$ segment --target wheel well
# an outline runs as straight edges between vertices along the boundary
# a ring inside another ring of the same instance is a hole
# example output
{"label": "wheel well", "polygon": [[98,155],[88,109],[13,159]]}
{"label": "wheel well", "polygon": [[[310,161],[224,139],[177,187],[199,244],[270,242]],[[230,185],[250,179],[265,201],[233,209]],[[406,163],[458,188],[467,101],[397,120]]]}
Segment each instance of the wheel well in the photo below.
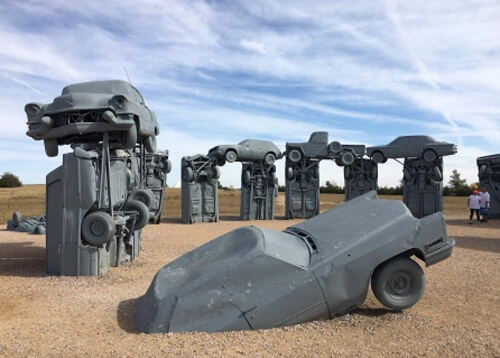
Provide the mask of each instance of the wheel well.
{"label": "wheel well", "polygon": [[391,257],[380,263],[376,266],[372,272],[373,273],[378,267],[387,262],[396,258],[401,257],[412,258],[410,257],[415,256],[422,261],[425,262],[425,259],[423,254],[422,251],[417,248],[413,248],[408,250],[397,255]]}

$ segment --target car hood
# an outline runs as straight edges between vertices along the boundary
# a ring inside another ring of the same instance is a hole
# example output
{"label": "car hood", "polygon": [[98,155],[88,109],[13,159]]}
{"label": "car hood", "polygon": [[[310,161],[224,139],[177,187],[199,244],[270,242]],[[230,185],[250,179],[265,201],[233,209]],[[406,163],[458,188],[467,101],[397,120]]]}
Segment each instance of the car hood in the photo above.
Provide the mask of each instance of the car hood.
{"label": "car hood", "polygon": [[347,202],[299,224],[288,228],[288,232],[301,232],[311,237],[316,245],[320,258],[331,260],[345,256],[350,258],[354,251],[358,256],[382,245],[391,245],[393,241],[401,242],[411,247],[420,246],[415,240],[423,240],[419,233],[424,222],[427,226],[432,222],[436,222],[438,236],[445,236],[445,227],[441,212],[429,217],[424,221],[414,218],[404,203],[398,200],[386,200],[378,199],[376,192],[372,191]]}
{"label": "car hood", "polygon": [[[269,273],[283,271],[282,278],[289,274],[297,279],[300,275],[307,276],[302,266],[307,266],[309,259],[309,251],[303,241],[290,234],[252,227],[243,227],[224,235],[184,255],[162,268],[156,275],[146,294],[139,298],[136,306],[135,319],[136,328],[140,331],[148,333],[163,332],[200,331],[210,332],[232,330],[252,329],[251,325],[245,317],[245,312],[250,311],[257,306],[262,307],[291,290],[288,281],[279,286]],[[286,251],[285,258],[280,254]]]}

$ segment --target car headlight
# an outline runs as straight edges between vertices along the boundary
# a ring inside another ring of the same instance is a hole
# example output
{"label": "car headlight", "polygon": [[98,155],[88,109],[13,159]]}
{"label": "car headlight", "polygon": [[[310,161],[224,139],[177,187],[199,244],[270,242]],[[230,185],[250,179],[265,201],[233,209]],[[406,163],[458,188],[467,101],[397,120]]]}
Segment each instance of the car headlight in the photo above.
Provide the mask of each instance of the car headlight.
{"label": "car headlight", "polygon": [[122,95],[117,95],[113,97],[111,101],[112,105],[116,108],[123,108],[127,105],[128,101],[126,97]]}
{"label": "car headlight", "polygon": [[38,103],[28,103],[25,107],[25,111],[29,116],[33,116],[37,114],[41,109],[43,107]]}

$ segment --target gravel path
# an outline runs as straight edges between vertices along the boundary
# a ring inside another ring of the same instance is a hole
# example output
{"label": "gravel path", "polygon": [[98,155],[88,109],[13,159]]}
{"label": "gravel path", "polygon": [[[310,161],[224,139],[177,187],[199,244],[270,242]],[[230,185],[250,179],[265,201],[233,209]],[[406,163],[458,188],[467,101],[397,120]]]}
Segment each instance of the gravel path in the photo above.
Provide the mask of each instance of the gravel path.
{"label": "gravel path", "polygon": [[137,334],[132,326],[135,300],[145,292],[155,274],[161,267],[186,252],[224,233],[243,225],[251,224],[279,230],[299,222],[282,220],[254,222],[228,220],[215,223],[184,225],[177,220],[168,220],[159,225],[148,225],[143,232],[143,249],[136,262],[112,269],[104,277],[52,277],[45,274],[45,237],[0,230],[0,356],[10,357],[23,356],[49,357],[58,356],[162,357],[233,356],[269,357],[282,356],[305,357],[394,357],[417,356],[444,357],[500,357],[500,220],[472,226],[461,217],[448,216],[448,234],[458,241],[451,259],[425,269],[427,280],[426,292],[418,304],[402,313],[394,313],[383,308],[370,292],[364,304],[344,321],[335,320],[316,322],[278,329],[210,334],[200,333],[156,335]]}

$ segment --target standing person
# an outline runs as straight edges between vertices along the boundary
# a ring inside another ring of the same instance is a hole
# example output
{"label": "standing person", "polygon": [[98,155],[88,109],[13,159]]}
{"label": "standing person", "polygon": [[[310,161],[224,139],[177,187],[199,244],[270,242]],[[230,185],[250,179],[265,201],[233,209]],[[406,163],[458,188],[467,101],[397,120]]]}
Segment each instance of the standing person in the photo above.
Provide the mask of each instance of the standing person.
{"label": "standing person", "polygon": [[469,196],[468,200],[468,204],[470,211],[470,224],[472,224],[472,219],[475,211],[478,225],[480,222],[479,212],[480,208],[481,198],[479,194],[478,190],[474,189],[473,194]]}
{"label": "standing person", "polygon": [[489,213],[490,197],[489,193],[488,193],[486,188],[483,186],[480,193],[479,194],[481,199],[480,206],[480,214],[482,218],[481,222],[487,222],[488,220]]}

